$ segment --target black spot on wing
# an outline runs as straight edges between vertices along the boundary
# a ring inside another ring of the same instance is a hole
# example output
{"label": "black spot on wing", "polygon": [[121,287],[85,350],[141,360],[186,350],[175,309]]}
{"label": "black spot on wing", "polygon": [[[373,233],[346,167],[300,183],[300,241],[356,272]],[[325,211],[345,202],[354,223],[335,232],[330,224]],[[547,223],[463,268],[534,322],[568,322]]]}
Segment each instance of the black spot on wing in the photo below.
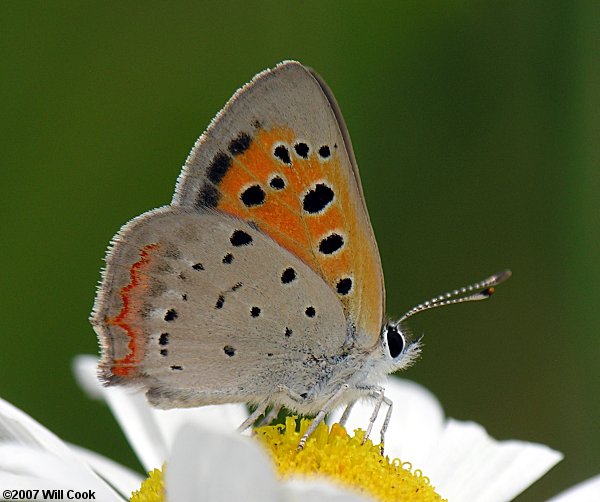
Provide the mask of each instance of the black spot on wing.
{"label": "black spot on wing", "polygon": [[269,182],[269,184],[273,189],[277,190],[281,190],[286,187],[285,186],[285,181],[279,176],[274,176]]}
{"label": "black spot on wing", "polygon": [[231,236],[230,241],[232,245],[237,247],[251,244],[253,241],[252,237],[246,232],[242,230],[235,230]]}
{"label": "black spot on wing", "polygon": [[223,257],[222,262],[224,264],[231,264],[233,261],[234,257],[230,252]]}
{"label": "black spot on wing", "polygon": [[320,147],[318,151],[320,157],[324,159],[326,159],[330,157],[331,153],[329,146],[325,145],[324,145]]}
{"label": "black spot on wing", "polygon": [[170,322],[175,320],[176,318],[177,320],[178,315],[175,309],[169,309],[165,314],[164,319],[165,321]]}
{"label": "black spot on wing", "polygon": [[235,350],[232,346],[228,345],[225,345],[223,349],[224,352],[227,356],[232,357],[235,355]]}
{"label": "black spot on wing", "polygon": [[169,333],[162,333],[159,338],[159,345],[165,346],[168,345],[169,341]]}
{"label": "black spot on wing", "polygon": [[265,193],[263,189],[258,185],[252,185],[246,189],[241,193],[240,198],[244,204],[248,207],[258,206],[263,204],[265,199]]}
{"label": "black spot on wing", "polygon": [[307,159],[309,154],[309,147],[306,143],[302,142],[300,142],[294,145],[294,149],[297,155],[305,159]]}
{"label": "black spot on wing", "polygon": [[284,163],[288,165],[291,165],[291,160],[289,152],[286,146],[282,145],[278,145],[274,150],[274,156]]}
{"label": "black spot on wing", "polygon": [[207,172],[207,176],[210,181],[216,185],[218,185],[227,172],[231,165],[231,157],[226,154],[222,152],[218,152],[213,158],[210,163]]}
{"label": "black spot on wing", "polygon": [[293,268],[289,267],[290,268],[285,269],[281,276],[281,282],[284,284],[288,284],[295,280],[297,276],[296,272]]}
{"label": "black spot on wing", "polygon": [[251,143],[251,137],[246,133],[242,132],[235,138],[229,143],[228,149],[232,155],[239,155],[246,151],[249,147]]}
{"label": "black spot on wing", "polygon": [[338,234],[334,233],[328,236],[320,241],[319,246],[319,252],[327,255],[331,254],[339,250],[344,244],[344,240],[342,236]]}
{"label": "black spot on wing", "polygon": [[316,313],[316,311],[314,307],[310,306],[305,309],[305,315],[310,318],[311,318],[315,317]]}
{"label": "black spot on wing", "polygon": [[254,318],[258,317],[260,314],[261,313],[261,309],[259,307],[255,306],[253,306],[250,311],[251,316]]}
{"label": "black spot on wing", "polygon": [[200,208],[214,208],[218,205],[220,197],[220,193],[218,189],[211,183],[205,182],[199,191],[196,200],[196,206]]}
{"label": "black spot on wing", "polygon": [[310,214],[314,214],[322,212],[334,199],[334,193],[332,189],[324,183],[318,183],[315,187],[306,194],[303,199],[303,209]]}
{"label": "black spot on wing", "polygon": [[337,292],[341,295],[347,295],[350,291],[352,289],[352,285],[353,283],[351,278],[345,278],[341,279],[337,282],[336,287]]}

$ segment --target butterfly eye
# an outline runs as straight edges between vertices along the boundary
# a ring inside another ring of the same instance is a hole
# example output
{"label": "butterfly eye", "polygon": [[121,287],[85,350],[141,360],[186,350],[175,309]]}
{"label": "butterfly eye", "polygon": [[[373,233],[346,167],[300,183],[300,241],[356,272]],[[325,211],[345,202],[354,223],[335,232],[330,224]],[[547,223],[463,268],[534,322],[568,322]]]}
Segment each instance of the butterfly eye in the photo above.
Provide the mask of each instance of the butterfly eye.
{"label": "butterfly eye", "polygon": [[385,328],[385,334],[386,336],[388,349],[391,357],[394,359],[402,353],[405,346],[405,340],[403,335],[398,329],[395,325],[388,324]]}

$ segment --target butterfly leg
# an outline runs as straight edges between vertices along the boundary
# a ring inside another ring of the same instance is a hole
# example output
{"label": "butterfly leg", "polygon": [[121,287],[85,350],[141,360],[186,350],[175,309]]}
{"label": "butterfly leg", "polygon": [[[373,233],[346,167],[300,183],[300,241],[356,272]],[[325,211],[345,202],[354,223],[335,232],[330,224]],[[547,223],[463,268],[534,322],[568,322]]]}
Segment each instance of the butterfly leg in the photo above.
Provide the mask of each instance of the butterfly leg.
{"label": "butterfly leg", "polygon": [[260,403],[255,410],[238,428],[238,432],[243,432],[254,424],[258,417],[264,413],[269,403],[269,399],[266,399]]}
{"label": "butterfly leg", "polygon": [[349,386],[348,384],[344,384],[329,398],[322,408],[318,413],[311,423],[307,430],[300,440],[298,446],[298,450],[302,450],[305,445],[307,440],[310,436],[317,428],[324,419],[326,415],[336,403],[339,398],[348,390]]}
{"label": "butterfly leg", "polygon": [[288,387],[286,385],[280,384],[277,387],[278,392],[282,394],[284,394],[292,400],[299,403],[302,403],[306,402],[306,397],[301,395]]}
{"label": "butterfly leg", "polygon": [[268,425],[275,419],[276,419],[283,406],[278,406],[274,405],[271,409],[268,414],[266,414],[264,418],[259,421],[258,426],[263,426]]}
{"label": "butterfly leg", "polygon": [[[263,414],[270,403],[273,402],[273,396],[270,396],[259,404],[255,410],[238,428],[238,432],[243,432],[254,424],[259,417]],[[278,392],[286,395],[294,401],[301,403],[306,401],[305,398],[291,389],[284,385],[279,385],[277,388]],[[278,415],[283,406],[278,406],[274,405],[270,412],[262,419],[258,425],[267,425]]]}
{"label": "butterfly leg", "polygon": [[376,402],[373,412],[369,420],[369,423],[365,435],[363,439],[363,445],[368,438],[371,432],[378,415],[379,415],[380,409],[385,399],[386,399],[383,392],[383,388],[375,387],[370,390],[369,395],[375,398]]}
{"label": "butterfly leg", "polygon": [[349,417],[351,411],[353,407],[356,403],[356,401],[352,401],[354,402],[349,403],[345,409],[339,421],[338,422],[341,426],[345,427],[345,425]]}
{"label": "butterfly leg", "polygon": [[[375,407],[369,421],[369,424],[363,440],[363,444],[368,439],[381,408],[382,404],[386,404],[388,407],[384,421],[380,431],[381,442],[382,446],[384,443],[385,433],[390,422],[393,406],[393,402],[384,395],[384,388],[377,386],[366,386],[362,387],[358,387],[358,390],[364,391],[367,395],[376,399]],[[381,448],[381,452],[383,455],[383,446]]]}
{"label": "butterfly leg", "polygon": [[388,398],[384,396],[384,402],[388,405],[388,409],[386,413],[385,419],[380,431],[381,443],[381,454],[383,455],[384,436],[389,424],[391,418],[393,406],[393,402]]}

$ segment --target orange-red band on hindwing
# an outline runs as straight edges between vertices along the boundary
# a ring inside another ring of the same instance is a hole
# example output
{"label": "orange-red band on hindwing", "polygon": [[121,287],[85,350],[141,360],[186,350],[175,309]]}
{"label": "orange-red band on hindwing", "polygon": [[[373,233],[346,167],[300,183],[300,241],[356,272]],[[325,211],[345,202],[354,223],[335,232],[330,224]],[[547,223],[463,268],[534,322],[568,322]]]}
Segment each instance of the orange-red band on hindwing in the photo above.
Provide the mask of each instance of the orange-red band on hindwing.
{"label": "orange-red band on hindwing", "polygon": [[137,289],[145,290],[148,286],[147,281],[148,277],[146,272],[151,262],[151,256],[150,252],[159,248],[159,244],[150,244],[143,247],[140,251],[140,259],[133,264],[130,269],[130,281],[126,286],[122,287],[120,292],[122,307],[117,316],[105,320],[107,324],[121,328],[129,338],[127,346],[130,352],[122,358],[113,360],[112,372],[115,376],[126,377],[134,376],[134,372],[142,359],[144,347],[143,340],[144,335],[136,323],[140,315],[139,311],[140,303]]}

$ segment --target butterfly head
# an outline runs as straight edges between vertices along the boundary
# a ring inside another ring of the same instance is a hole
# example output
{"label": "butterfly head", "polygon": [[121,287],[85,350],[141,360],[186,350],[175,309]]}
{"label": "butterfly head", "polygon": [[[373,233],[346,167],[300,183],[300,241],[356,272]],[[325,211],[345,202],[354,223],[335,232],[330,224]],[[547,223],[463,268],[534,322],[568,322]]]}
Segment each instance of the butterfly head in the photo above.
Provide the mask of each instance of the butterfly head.
{"label": "butterfly head", "polygon": [[383,327],[381,333],[380,340],[384,355],[389,365],[389,372],[394,372],[405,368],[411,365],[418,357],[420,353],[420,343],[421,337],[415,340],[408,340],[409,331],[398,321],[388,321]]}

